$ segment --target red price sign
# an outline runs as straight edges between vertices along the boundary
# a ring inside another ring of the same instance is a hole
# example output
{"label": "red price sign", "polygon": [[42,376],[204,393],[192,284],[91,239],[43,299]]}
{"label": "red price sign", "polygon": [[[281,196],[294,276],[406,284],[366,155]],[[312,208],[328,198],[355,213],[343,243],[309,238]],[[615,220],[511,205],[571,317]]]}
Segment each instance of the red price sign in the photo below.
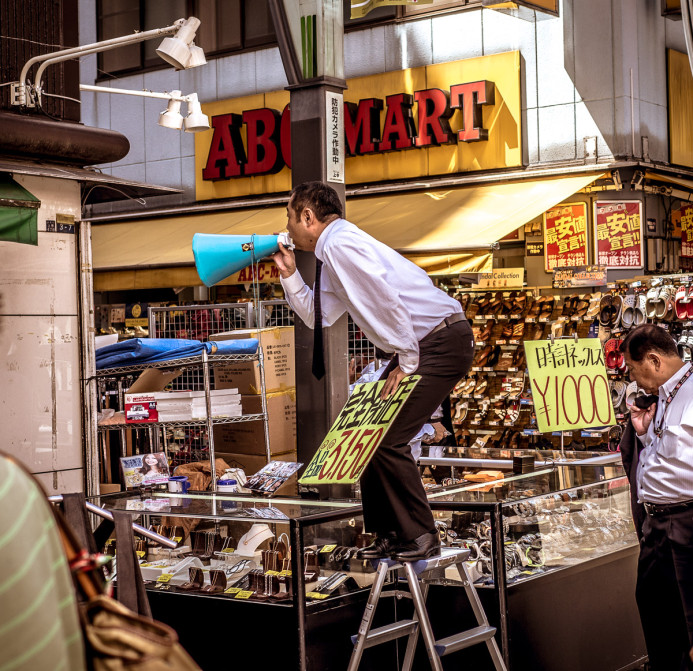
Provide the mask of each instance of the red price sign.
{"label": "red price sign", "polygon": [[585,203],[570,203],[558,205],[546,211],[544,217],[545,268],[547,272],[551,272],[554,268],[584,266],[588,264],[587,225],[587,207]]}
{"label": "red price sign", "polygon": [[641,205],[641,201],[597,201],[595,205],[595,216],[596,264],[611,268],[643,268],[643,251]]}

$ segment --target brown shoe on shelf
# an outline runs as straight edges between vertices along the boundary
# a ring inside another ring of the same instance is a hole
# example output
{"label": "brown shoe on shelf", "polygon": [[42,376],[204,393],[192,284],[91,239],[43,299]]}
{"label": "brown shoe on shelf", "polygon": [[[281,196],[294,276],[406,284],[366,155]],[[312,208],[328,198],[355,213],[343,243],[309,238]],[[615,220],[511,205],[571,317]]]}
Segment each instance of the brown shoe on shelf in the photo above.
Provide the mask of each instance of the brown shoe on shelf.
{"label": "brown shoe on shelf", "polygon": [[492,355],[493,351],[493,345],[488,345],[479,351],[476,358],[473,363],[473,367],[482,367],[486,366],[488,359]]}
{"label": "brown shoe on shelf", "polygon": [[539,340],[543,338],[545,325],[544,323],[536,323],[534,327],[531,340]]}
{"label": "brown shoe on shelf", "polygon": [[481,331],[479,337],[479,342],[486,342],[490,337],[493,329],[496,323],[495,319],[488,319],[485,325]]}

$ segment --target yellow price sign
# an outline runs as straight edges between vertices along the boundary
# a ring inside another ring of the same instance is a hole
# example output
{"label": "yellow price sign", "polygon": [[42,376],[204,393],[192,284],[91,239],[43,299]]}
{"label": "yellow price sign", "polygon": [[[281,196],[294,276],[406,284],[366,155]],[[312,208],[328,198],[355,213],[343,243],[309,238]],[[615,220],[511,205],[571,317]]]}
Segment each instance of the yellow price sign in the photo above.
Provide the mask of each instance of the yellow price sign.
{"label": "yellow price sign", "polygon": [[278,573],[278,575],[281,577],[288,577],[292,576],[292,571],[290,570],[284,570]]}
{"label": "yellow price sign", "polygon": [[410,376],[403,379],[394,394],[384,401],[379,398],[386,381],[379,381],[357,385],[308,466],[299,480],[300,484],[349,484],[357,481],[372,457],[390,425],[396,418],[421,376]]}
{"label": "yellow price sign", "polygon": [[231,554],[235,552],[235,549],[233,548],[224,548],[220,551],[223,553]]}
{"label": "yellow price sign", "polygon": [[272,570],[267,570],[269,571],[265,571],[265,575],[272,576],[276,576],[280,575],[278,571]]}
{"label": "yellow price sign", "polygon": [[251,591],[246,591],[240,590],[235,596],[236,599],[248,599],[254,593]]}
{"label": "yellow price sign", "polygon": [[538,427],[541,432],[548,432],[614,425],[616,421],[604,359],[604,353],[599,338],[565,339],[553,341],[525,341],[524,343]]}
{"label": "yellow price sign", "polygon": [[320,551],[322,553],[326,553],[331,552],[336,549],[337,546],[335,544],[331,545],[324,545]]}
{"label": "yellow price sign", "polygon": [[234,595],[237,594],[242,590],[239,588],[235,587],[231,587],[226,590],[225,591],[226,594],[230,594]]}
{"label": "yellow price sign", "polygon": [[305,597],[320,600],[327,598],[330,595],[316,592],[307,592]]}
{"label": "yellow price sign", "polygon": [[173,576],[173,574],[163,573],[157,578],[157,583],[169,583]]}
{"label": "yellow price sign", "polygon": [[144,558],[146,555],[146,551],[136,551],[136,555],[140,558]]}

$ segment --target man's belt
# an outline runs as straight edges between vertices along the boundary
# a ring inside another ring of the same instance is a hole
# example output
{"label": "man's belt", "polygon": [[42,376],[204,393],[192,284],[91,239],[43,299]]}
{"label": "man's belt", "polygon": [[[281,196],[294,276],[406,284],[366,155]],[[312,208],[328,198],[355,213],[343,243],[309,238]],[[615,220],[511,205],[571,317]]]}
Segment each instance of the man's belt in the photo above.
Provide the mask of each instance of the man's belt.
{"label": "man's belt", "polygon": [[429,335],[441,330],[465,319],[464,313],[457,313],[445,318],[440,324],[433,328]]}
{"label": "man's belt", "polygon": [[647,514],[652,516],[672,514],[684,511],[693,507],[693,500],[684,501],[668,504],[655,504],[648,502],[642,503]]}

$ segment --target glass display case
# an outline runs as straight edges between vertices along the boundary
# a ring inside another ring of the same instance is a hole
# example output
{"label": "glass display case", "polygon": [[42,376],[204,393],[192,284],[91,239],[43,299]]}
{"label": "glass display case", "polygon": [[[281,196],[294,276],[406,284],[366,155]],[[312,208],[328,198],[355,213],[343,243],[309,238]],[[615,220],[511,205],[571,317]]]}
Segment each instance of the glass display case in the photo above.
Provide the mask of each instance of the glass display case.
{"label": "glass display case", "polygon": [[[357,632],[375,574],[375,564],[355,559],[356,550],[370,542],[358,502],[258,498],[253,496],[188,492],[185,496],[156,491],[139,491],[93,497],[92,501],[105,508],[130,511],[137,522],[179,540],[178,550],[165,550],[138,540],[143,572],[154,617],[175,626],[183,644],[203,668],[215,668],[219,655],[209,641],[226,640],[233,631],[235,663],[257,665],[269,646],[281,652],[282,664],[288,668],[329,670],[346,668],[352,648],[350,636]],[[443,544],[471,549],[469,569],[509,668],[525,668],[528,659],[538,668],[553,669],[556,640],[574,648],[575,631],[590,623],[590,657],[583,649],[560,669],[602,669],[629,668],[624,661],[645,656],[633,595],[638,544],[630,516],[628,483],[618,464],[546,467],[524,474],[504,473],[497,481],[447,484],[428,494]],[[428,594],[429,610],[435,631],[459,631],[470,614],[458,572],[446,571],[432,580]],[[396,670],[397,642],[367,650],[361,669]],[[406,599],[390,599],[376,610],[376,626],[408,616]],[[488,658],[470,649],[445,658],[445,669],[467,662],[479,669],[487,668]],[[413,668],[428,668],[425,652]]]}

